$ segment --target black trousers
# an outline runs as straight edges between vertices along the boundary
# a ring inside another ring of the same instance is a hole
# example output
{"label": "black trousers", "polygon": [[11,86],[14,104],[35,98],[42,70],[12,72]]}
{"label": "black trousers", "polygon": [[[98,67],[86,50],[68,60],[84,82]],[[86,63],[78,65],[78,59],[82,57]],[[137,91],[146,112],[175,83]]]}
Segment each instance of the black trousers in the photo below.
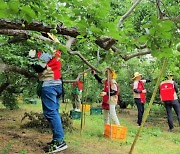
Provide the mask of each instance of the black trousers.
{"label": "black trousers", "polygon": [[144,104],[142,103],[141,102],[140,98],[134,98],[134,100],[136,104],[138,111],[138,118],[137,123],[140,127],[141,124],[144,112]]}
{"label": "black trousers", "polygon": [[180,127],[180,105],[178,101],[179,100],[175,100],[171,101],[166,101],[164,102],[167,113],[167,117],[168,121],[169,129],[173,129],[174,127],[173,128],[173,123],[172,108],[173,108],[176,114],[178,119],[179,125]]}

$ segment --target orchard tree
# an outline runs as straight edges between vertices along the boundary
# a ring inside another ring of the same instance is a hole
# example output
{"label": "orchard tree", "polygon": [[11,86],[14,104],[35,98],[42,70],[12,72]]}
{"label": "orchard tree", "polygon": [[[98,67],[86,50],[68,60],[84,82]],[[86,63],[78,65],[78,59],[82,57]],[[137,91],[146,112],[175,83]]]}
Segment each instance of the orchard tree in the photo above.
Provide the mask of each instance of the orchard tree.
{"label": "orchard tree", "polygon": [[[41,0],[0,0],[0,35],[1,46],[0,50],[1,66],[1,77],[0,94],[10,87],[16,88],[19,93],[30,89],[34,90],[32,85],[35,83],[37,76],[30,67],[31,63],[28,58],[28,52],[31,48],[50,52],[54,48],[62,50],[62,58],[63,66],[62,71],[63,77],[67,83],[77,80],[81,76],[87,71],[93,69],[100,73],[103,68],[109,66],[116,70],[122,87],[126,85],[130,88],[131,84],[127,81],[132,75],[135,70],[150,66],[152,70],[156,65],[155,69],[158,73],[158,69],[161,64],[161,59],[166,56],[169,60],[169,64],[167,70],[170,70],[178,75],[180,53],[176,50],[176,46],[179,42],[179,24],[180,18],[178,12],[178,0],[127,0],[103,0],[99,1],[93,0],[49,0],[45,1]],[[47,33],[52,33],[59,39],[60,43],[55,43],[48,37]],[[148,53],[155,58],[154,64],[149,64]],[[76,78],[71,78],[74,73],[78,74]],[[93,83],[88,83],[89,87],[92,87]],[[147,61],[145,67],[143,61]],[[150,71],[143,69],[145,73]],[[87,76],[87,80],[92,77]],[[134,62],[132,58],[136,59]],[[126,76],[123,72],[127,73]],[[20,86],[23,90],[19,89]]]}

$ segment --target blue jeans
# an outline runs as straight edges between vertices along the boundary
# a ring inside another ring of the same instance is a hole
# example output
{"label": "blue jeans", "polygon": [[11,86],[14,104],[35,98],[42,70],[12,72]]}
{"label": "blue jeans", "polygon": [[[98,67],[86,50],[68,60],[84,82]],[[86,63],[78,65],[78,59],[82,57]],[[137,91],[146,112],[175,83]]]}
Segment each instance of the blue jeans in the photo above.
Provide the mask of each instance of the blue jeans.
{"label": "blue jeans", "polygon": [[140,98],[134,98],[134,100],[137,106],[138,112],[138,117],[137,124],[140,126],[141,125],[144,112],[144,104],[142,103],[141,102]]}
{"label": "blue jeans", "polygon": [[59,112],[60,101],[60,97],[62,93],[62,85],[60,84],[61,85],[49,86],[42,87],[41,96],[42,103],[43,113],[46,118],[50,123],[52,129],[53,135],[53,140],[59,141],[63,140],[64,135],[64,131],[62,125],[61,118]]}
{"label": "blue jeans", "polygon": [[180,127],[180,105],[178,101],[179,100],[174,100],[172,101],[165,101],[164,104],[165,102],[165,106],[167,113],[167,117],[168,121],[169,129],[173,129],[174,128],[173,123],[172,108],[174,108],[175,112],[176,113],[179,124]]}

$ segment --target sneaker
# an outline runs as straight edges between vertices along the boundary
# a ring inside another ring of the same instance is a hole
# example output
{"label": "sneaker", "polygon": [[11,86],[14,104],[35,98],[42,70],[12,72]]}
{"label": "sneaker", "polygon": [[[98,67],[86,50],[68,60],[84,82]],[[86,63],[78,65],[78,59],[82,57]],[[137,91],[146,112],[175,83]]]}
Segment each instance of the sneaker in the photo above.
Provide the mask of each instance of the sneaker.
{"label": "sneaker", "polygon": [[60,142],[56,141],[53,141],[53,144],[50,144],[49,147],[45,152],[49,154],[59,152],[64,150],[67,149],[67,146],[65,141]]}
{"label": "sneaker", "polygon": [[50,145],[55,143],[55,141],[53,139],[52,141],[47,143],[47,145]]}

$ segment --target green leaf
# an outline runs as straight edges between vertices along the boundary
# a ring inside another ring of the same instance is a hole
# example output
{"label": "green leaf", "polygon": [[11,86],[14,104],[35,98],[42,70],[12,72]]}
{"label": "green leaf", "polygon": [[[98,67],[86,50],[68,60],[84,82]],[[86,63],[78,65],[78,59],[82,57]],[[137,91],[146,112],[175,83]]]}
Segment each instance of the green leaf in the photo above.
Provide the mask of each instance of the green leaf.
{"label": "green leaf", "polygon": [[9,8],[12,12],[17,13],[19,10],[20,5],[19,0],[12,0],[9,2],[8,3]]}
{"label": "green leaf", "polygon": [[2,0],[0,0],[0,10],[3,9],[7,9],[8,7],[7,3]]}
{"label": "green leaf", "polygon": [[137,40],[141,43],[146,43],[148,38],[148,36],[146,35],[144,35],[142,36]]}
{"label": "green leaf", "polygon": [[0,18],[4,18],[8,17],[8,15],[7,11],[8,7],[7,3],[2,0],[0,0]]}
{"label": "green leaf", "polygon": [[164,21],[162,21],[162,27],[164,30],[165,31],[170,31],[172,28],[174,24],[172,21],[168,20]]}
{"label": "green leaf", "polygon": [[151,20],[153,24],[157,24],[159,20],[158,20],[156,16],[152,16],[151,19]]}
{"label": "green leaf", "polygon": [[35,12],[32,10],[30,6],[26,5],[25,7],[24,5],[21,9],[21,13],[26,15],[25,16],[25,17],[27,21],[31,22],[36,16]]}
{"label": "green leaf", "polygon": [[95,34],[101,34],[101,29],[98,28],[93,25],[90,27],[90,30]]}

